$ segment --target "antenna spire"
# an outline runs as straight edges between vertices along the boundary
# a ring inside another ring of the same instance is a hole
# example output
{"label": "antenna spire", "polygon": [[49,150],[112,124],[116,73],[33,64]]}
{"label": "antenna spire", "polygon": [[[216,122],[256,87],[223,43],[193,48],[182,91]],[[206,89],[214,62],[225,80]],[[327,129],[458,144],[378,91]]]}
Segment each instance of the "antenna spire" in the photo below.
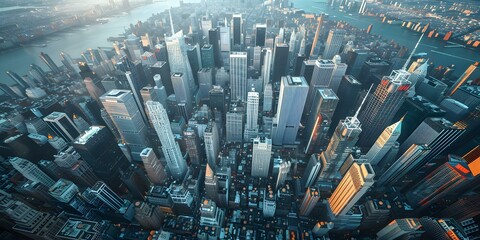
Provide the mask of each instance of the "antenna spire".
{"label": "antenna spire", "polygon": [[368,96],[370,92],[373,87],[374,83],[373,85],[372,83],[367,93],[362,101],[361,105],[360,105],[355,114],[353,118],[354,119],[356,119],[357,118],[360,111],[362,107],[365,102],[365,101]]}
{"label": "antenna spire", "polygon": [[422,32],[422,34],[417,42],[415,46],[404,65],[402,69],[405,70],[406,70],[408,64],[415,53],[417,48],[419,45],[423,37],[425,32]]}
{"label": "antenna spire", "polygon": [[173,22],[171,12],[171,8],[169,8],[169,15],[171,28],[172,36],[175,34]]}

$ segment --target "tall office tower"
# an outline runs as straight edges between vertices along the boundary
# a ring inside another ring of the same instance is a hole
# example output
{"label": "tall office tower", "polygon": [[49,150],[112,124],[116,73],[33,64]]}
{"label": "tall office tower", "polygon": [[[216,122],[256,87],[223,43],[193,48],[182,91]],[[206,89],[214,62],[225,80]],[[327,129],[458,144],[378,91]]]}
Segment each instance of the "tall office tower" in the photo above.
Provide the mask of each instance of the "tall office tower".
{"label": "tall office tower", "polygon": [[321,158],[320,154],[314,154],[312,155],[311,155],[306,167],[305,170],[303,177],[301,178],[301,182],[302,188],[307,188],[312,186],[316,182],[318,177],[319,177],[321,172],[322,172],[325,165],[324,158]]}
{"label": "tall office tower", "polygon": [[427,76],[428,68],[428,64],[429,63],[425,62],[413,71],[412,71],[410,76],[408,79],[411,83],[413,87],[410,89],[414,91],[414,88],[417,83],[423,81],[423,79]]}
{"label": "tall office tower", "polygon": [[[95,174],[108,184],[115,189],[121,184],[118,182],[120,171],[121,171],[128,167],[129,163],[125,156],[117,144],[112,134],[103,126],[92,126],[75,140],[72,145],[81,157],[92,167]],[[69,151],[68,148],[66,153],[76,156],[75,151]]]}
{"label": "tall office tower", "polygon": [[404,219],[396,219],[391,222],[377,233],[378,240],[406,239],[411,239],[414,237],[418,237],[424,233],[422,229],[422,225],[417,218],[406,218]]}
{"label": "tall office tower", "polygon": [[271,139],[266,138],[262,137],[258,137],[253,139],[252,156],[252,167],[251,176],[256,177],[267,178],[269,174],[271,160],[272,148],[272,143]]}
{"label": "tall office tower", "polygon": [[73,121],[74,123],[77,127],[81,133],[87,131],[90,126],[85,119],[84,120],[81,116],[74,114],[73,115]]}
{"label": "tall office tower", "polygon": [[407,194],[407,199],[412,206],[425,208],[439,200],[456,189],[460,185],[473,177],[468,165],[464,159],[449,155],[448,161],[437,168],[420,181],[416,183],[416,185],[411,188]]}
{"label": "tall office tower", "polygon": [[265,85],[263,97],[263,112],[269,112],[273,110],[273,89],[272,84],[269,84]]}
{"label": "tall office tower", "polygon": [[214,54],[214,50],[212,45],[206,44],[201,49],[201,58],[202,66],[205,68],[211,68],[215,67],[215,61]]}
{"label": "tall office tower", "polygon": [[186,187],[186,186],[180,183],[175,182],[170,185],[169,189],[169,193],[170,197],[172,200],[174,213],[181,215],[189,215],[193,213],[193,210],[195,206],[194,197],[190,191]]}
{"label": "tall office tower", "polygon": [[162,144],[162,148],[167,164],[169,170],[173,177],[177,180],[182,180],[185,175],[187,171],[187,165],[183,157],[178,144],[175,140],[170,124],[167,113],[164,107],[158,102],[148,101],[146,104],[150,117],[155,129],[158,136]]}
{"label": "tall office tower", "polygon": [[247,103],[246,121],[245,128],[244,139],[246,142],[250,142],[253,138],[257,137],[258,133],[258,123],[259,101],[259,94],[258,92],[250,91],[252,92],[248,92]]}
{"label": "tall office tower", "polygon": [[232,40],[233,45],[241,45],[243,42],[242,37],[243,39],[243,24],[242,15],[240,14],[233,14],[232,19],[231,28],[232,26],[232,34],[233,42]]}
{"label": "tall office tower", "polygon": [[170,69],[171,73],[183,73],[187,82],[191,92],[194,92],[195,88],[195,83],[192,70],[187,54],[187,46],[184,39],[183,31],[179,31],[172,36],[165,39],[168,52],[168,57]]}
{"label": "tall office tower", "polygon": [[453,239],[458,240],[467,240],[469,239],[467,235],[461,225],[455,220],[450,218],[440,219],[428,217],[423,217],[419,219],[419,221],[425,233],[423,236],[430,239],[441,240],[449,240]]}
{"label": "tall office tower", "polygon": [[17,94],[11,87],[5,84],[1,83],[0,84],[0,90],[9,97],[13,99],[17,98],[18,97],[24,97],[23,93],[21,93]]}
{"label": "tall office tower", "polygon": [[448,91],[449,95],[450,96],[451,96],[466,82],[479,66],[480,62],[475,62],[474,64],[470,65],[467,69],[458,79],[452,86]]}
{"label": "tall office tower", "polygon": [[291,166],[291,162],[282,159],[278,166],[278,173],[276,182],[275,189],[279,189],[282,186],[284,186],[287,176],[290,171]]}
{"label": "tall office tower", "polygon": [[316,92],[315,92],[317,88],[329,88],[330,82],[335,69],[335,63],[331,60],[316,60],[315,64],[310,82],[310,85],[305,108],[305,113],[308,114],[311,109],[314,96],[315,96]]}
{"label": "tall office tower", "polygon": [[59,167],[63,168],[63,172],[65,172],[69,178],[73,181],[78,185],[83,186],[93,186],[99,179],[94,172],[92,168],[86,161],[82,160],[80,155],[75,151],[73,147],[68,147],[68,148],[54,156],[55,158],[55,162]]}
{"label": "tall office tower", "polygon": [[267,25],[265,24],[256,24],[255,27],[255,46],[264,47],[265,45],[266,35],[266,31]]}
{"label": "tall office tower", "polygon": [[325,44],[325,49],[322,55],[323,60],[324,59],[332,59],[334,56],[338,54],[341,47],[343,43],[343,41],[345,37],[346,31],[342,29],[333,29],[329,31],[329,34]]}
{"label": "tall office tower", "polygon": [[332,195],[328,200],[330,206],[335,217],[340,216],[345,216],[350,210],[357,202],[368,190],[374,183],[374,178],[375,174],[372,167],[369,163],[357,164],[359,163],[353,163],[349,170],[342,179],[339,184],[334,191]]}
{"label": "tall office tower", "polygon": [[137,105],[142,118],[145,123],[149,123],[144,109],[144,105],[140,95],[141,87],[139,86],[139,82],[140,80],[135,78],[135,74],[134,76],[131,71],[126,71],[125,75],[129,85],[135,101]]}
{"label": "tall office tower", "polygon": [[160,75],[160,81],[165,88],[165,89],[167,96],[174,93],[173,86],[171,80],[171,75],[169,67],[169,63],[168,65],[167,62],[163,61],[159,61],[154,64],[150,66],[149,67],[149,71],[151,72],[151,76],[154,76],[154,80],[155,84],[158,88],[162,88],[161,87],[158,83],[157,85],[158,79],[156,82],[155,78],[155,75]]}
{"label": "tall office tower", "polygon": [[52,112],[52,113],[45,117],[43,119],[54,133],[65,140],[65,141],[70,142],[80,135],[80,131],[70,118],[65,113],[59,112]]}
{"label": "tall office tower", "polygon": [[402,125],[403,119],[389,126],[383,131],[374,144],[369,150],[366,155],[366,157],[371,165],[376,166],[383,158],[393,146],[399,137],[401,132]]}
{"label": "tall office tower", "polygon": [[193,110],[192,101],[192,92],[188,85],[188,79],[187,79],[185,74],[181,73],[172,73],[171,78],[175,94],[175,98],[178,106],[182,105],[186,107],[183,109],[178,109],[183,111],[180,111],[181,116],[186,120],[190,119]]}
{"label": "tall office tower", "polygon": [[273,59],[272,50],[268,48],[265,51],[264,57],[264,61],[262,70],[262,74],[264,82],[263,81],[265,87],[270,81],[270,79],[272,64],[272,57]]}
{"label": "tall office tower", "polygon": [[331,76],[330,82],[328,86],[330,88],[336,93],[337,93],[341,82],[346,72],[347,66],[346,64],[341,62],[341,58],[339,55],[335,55],[332,61],[333,61],[335,65],[334,69],[332,73],[332,78]]}
{"label": "tall office tower", "polygon": [[53,60],[52,60],[48,54],[41,52],[40,57],[45,64],[49,67],[52,72],[57,74],[60,73],[60,70]]}
{"label": "tall office tower", "polygon": [[405,153],[409,147],[413,144],[424,144],[428,145],[431,150],[422,160],[418,168],[429,162],[434,158],[440,154],[448,147],[460,137],[465,131],[465,127],[455,125],[443,118],[426,118],[417,128],[403,143],[400,147],[399,154]]}
{"label": "tall office tower", "polygon": [[262,47],[257,46],[253,48],[253,68],[260,71],[261,69],[262,56],[263,52],[262,51]]}
{"label": "tall office tower", "polygon": [[302,200],[299,210],[299,215],[303,216],[308,217],[320,199],[320,194],[318,189],[314,187],[308,187],[306,191],[306,193]]}
{"label": "tall office tower", "polygon": [[141,60],[142,55],[144,52],[142,47],[140,43],[140,38],[133,34],[129,34],[125,40],[125,46],[127,49],[131,61]]}
{"label": "tall office tower", "polygon": [[162,212],[161,212],[159,207],[154,205],[151,205],[145,202],[136,201],[134,205],[135,207],[135,216],[134,216],[137,221],[142,227],[144,229],[160,229],[162,224]]}
{"label": "tall office tower", "polygon": [[153,184],[162,184],[167,177],[166,172],[161,162],[158,158],[154,152],[152,148],[146,148],[141,152],[140,156],[142,159],[144,166],[146,172],[148,177]]}
{"label": "tall office tower", "polygon": [[320,32],[322,31],[323,19],[324,15],[322,14],[317,18],[318,24],[316,30],[314,39],[312,45],[311,50],[309,56],[313,56],[315,55],[315,51],[319,36],[320,36]]}
{"label": "tall office tower", "polygon": [[[361,102],[361,88],[362,86],[360,82],[356,80],[356,78],[350,75],[345,75],[342,79],[337,94],[339,101],[336,109],[332,117],[331,126],[337,126],[340,120],[352,115],[353,115],[357,104]],[[329,128],[329,136],[333,133],[334,128]]]}
{"label": "tall office tower", "polygon": [[377,180],[377,186],[389,186],[395,184],[409,172],[413,169],[419,167],[422,161],[426,155],[430,153],[430,148],[426,145],[419,145],[413,144],[410,148],[397,159]]}
{"label": "tall office tower", "polygon": [[202,202],[200,209],[200,226],[208,226],[217,228],[221,228],[224,224],[225,213],[223,209],[218,208],[215,202],[211,200],[205,198]]}
{"label": "tall office tower", "polygon": [[360,73],[364,64],[369,56],[369,49],[359,49],[355,48],[347,52],[345,63],[348,65],[346,73],[355,77],[355,78],[359,78]]}
{"label": "tall office tower", "polygon": [[231,49],[231,42],[230,33],[231,35],[230,28],[228,26],[226,18],[225,19],[223,26],[219,26],[220,34],[220,50],[223,52],[229,52]]}
{"label": "tall office tower", "polygon": [[317,60],[305,60],[304,62],[303,60],[302,66],[300,72],[300,76],[303,76],[306,80],[309,85],[310,85]]}
{"label": "tall office tower", "polygon": [[16,73],[12,71],[8,70],[7,72],[6,70],[6,74],[20,86],[25,89],[34,86],[30,86],[29,82],[26,81]]}
{"label": "tall office tower", "polygon": [[480,194],[472,192],[467,193],[454,202],[450,204],[446,208],[435,214],[435,216],[453,218],[457,220],[461,221],[478,216],[480,213]]}
{"label": "tall office tower", "polygon": [[205,156],[205,152],[200,143],[200,139],[197,132],[198,131],[196,127],[189,124],[185,130],[183,130],[183,139],[185,143],[185,147],[190,159],[191,163],[195,165],[199,165],[203,163],[204,163]]}
{"label": "tall office tower", "polygon": [[359,13],[360,14],[364,14],[366,11],[367,0],[362,0],[359,10],[358,14]]}
{"label": "tall office tower", "polygon": [[100,112],[101,114],[102,119],[105,123],[105,124],[111,132],[115,137],[116,139],[120,139],[121,137],[117,128],[112,119],[108,113],[105,109],[106,108],[101,108]]}
{"label": "tall office tower", "polygon": [[115,89],[105,94],[100,98],[105,109],[114,123],[119,132],[123,141],[129,146],[134,160],[141,161],[140,154],[145,147],[149,145],[149,142],[147,138],[147,127],[141,116],[140,111],[134,99],[132,92],[128,90],[119,90]]}
{"label": "tall office tower", "polygon": [[404,70],[394,70],[390,76],[385,76],[377,87],[375,91],[369,98],[364,111],[359,115],[359,119],[364,128],[358,142],[358,146],[364,148],[370,148],[381,133],[391,122],[396,113],[405,100],[406,96],[406,91],[410,88],[411,84],[408,80],[410,73]]}
{"label": "tall office tower", "polygon": [[263,216],[269,218],[274,217],[276,208],[276,194],[274,194],[274,190],[271,185],[268,185],[266,190],[264,191],[263,204]]}
{"label": "tall office tower", "polygon": [[199,90],[198,93],[198,97],[202,100],[209,99],[209,91],[212,89],[213,85],[213,69],[211,68],[203,68],[198,71]]}
{"label": "tall office tower", "polygon": [[238,143],[242,143],[243,139],[244,116],[244,109],[241,105],[237,106],[238,105],[233,105],[230,110],[226,114],[226,141],[230,143],[236,142]]}
{"label": "tall office tower", "polygon": [[293,65],[293,71],[292,75],[295,76],[301,76],[301,72],[302,66],[305,60],[306,60],[306,56],[302,54],[298,54],[295,58]]}
{"label": "tall office tower", "polygon": [[247,52],[230,52],[230,76],[231,94],[231,98],[233,101],[238,100],[246,101],[247,95]]}
{"label": "tall office tower", "polygon": [[205,149],[207,160],[207,161],[212,167],[216,168],[218,155],[220,148],[220,139],[217,126],[215,122],[211,121],[210,121],[205,130],[204,135]]}
{"label": "tall office tower", "polygon": [[91,188],[87,188],[86,192],[94,196],[101,201],[111,208],[112,210],[117,211],[122,207],[124,206],[124,200],[120,197],[111,189],[107,186],[107,184],[101,181],[99,181]]}
{"label": "tall office tower", "polygon": [[314,102],[308,118],[307,123],[305,130],[306,136],[309,140],[305,152],[308,153],[318,152],[323,146],[327,145],[327,135],[331,122],[332,116],[336,109],[339,99],[332,90],[333,89],[325,88],[323,89],[317,89],[314,99]]}
{"label": "tall office tower", "polygon": [[206,165],[205,176],[205,184],[204,182],[205,188],[205,197],[212,200],[216,201],[219,197],[218,195],[219,185],[217,177],[210,166],[208,162]]}
{"label": "tall office tower", "polygon": [[207,42],[208,42],[208,38],[209,36],[208,31],[213,28],[212,21],[209,17],[210,16],[203,16],[201,21],[201,25],[202,31],[204,37],[207,38]]}
{"label": "tall office tower", "polygon": [[85,85],[88,92],[91,97],[100,104],[101,103],[99,97],[105,93],[105,91],[97,86],[91,78],[88,77],[84,79],[84,81]]}
{"label": "tall office tower", "polygon": [[9,159],[9,163],[19,172],[26,178],[30,180],[35,182],[39,182],[44,185],[48,187],[50,187],[54,185],[55,181],[51,178],[45,173],[36,165],[28,160],[17,157],[14,157]]}
{"label": "tall office tower", "polygon": [[[46,78],[46,74],[43,70],[42,68],[35,64],[31,64],[29,70],[29,74],[35,79],[39,82],[45,84],[48,79]],[[79,72],[78,66],[74,65],[76,66],[78,70],[77,72]]]}
{"label": "tall office tower", "polygon": [[214,54],[214,60],[215,66],[219,68],[222,67],[221,55],[220,50],[220,32],[218,28],[213,28],[209,30],[209,44],[212,45]]}
{"label": "tall office tower", "polygon": [[223,113],[225,113],[225,93],[224,89],[220,86],[216,85],[214,85],[212,89],[209,92],[209,101],[211,110],[214,111],[215,109]]}
{"label": "tall office tower", "polygon": [[277,111],[272,124],[272,143],[275,145],[295,144],[297,134],[301,117],[305,103],[306,97],[308,90],[308,86],[304,77],[296,77],[286,76],[282,78],[280,89]]}
{"label": "tall office tower", "polygon": [[275,45],[273,56],[273,62],[272,69],[273,67],[272,73],[273,71],[272,78],[272,82],[280,82],[282,78],[282,77],[286,76],[289,68],[288,62],[288,58],[289,48],[288,44],[280,43],[279,43]]}

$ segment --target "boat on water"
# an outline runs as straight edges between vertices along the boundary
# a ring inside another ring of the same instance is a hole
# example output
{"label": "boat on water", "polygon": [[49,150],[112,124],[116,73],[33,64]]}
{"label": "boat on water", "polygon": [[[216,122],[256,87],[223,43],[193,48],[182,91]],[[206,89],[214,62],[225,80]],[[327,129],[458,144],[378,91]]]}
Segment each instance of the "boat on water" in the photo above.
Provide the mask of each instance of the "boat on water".
{"label": "boat on water", "polygon": [[109,19],[107,18],[100,18],[96,19],[97,22],[103,24],[110,22],[109,21]]}

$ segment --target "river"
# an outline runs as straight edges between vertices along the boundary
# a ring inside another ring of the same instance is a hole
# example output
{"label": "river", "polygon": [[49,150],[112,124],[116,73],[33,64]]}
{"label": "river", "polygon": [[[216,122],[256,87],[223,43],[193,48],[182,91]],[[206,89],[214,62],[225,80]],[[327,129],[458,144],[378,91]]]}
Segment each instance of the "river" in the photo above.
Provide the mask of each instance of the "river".
{"label": "river", "polygon": [[[179,5],[179,0],[168,0],[164,2],[159,2],[139,7],[132,10],[127,14],[114,17],[111,17],[109,22],[105,24],[99,24],[74,28],[68,30],[53,34],[37,42],[40,43],[45,42],[47,47],[22,47],[0,52],[0,82],[11,84],[13,81],[4,73],[8,70],[12,70],[21,75],[26,74],[31,63],[35,63],[45,69],[48,67],[40,60],[40,52],[48,53],[56,63],[60,64],[60,59],[59,55],[61,51],[68,53],[75,58],[80,56],[81,52],[89,48],[112,46],[112,43],[108,42],[107,38],[111,36],[116,36],[124,32],[124,28],[128,28],[131,23],[147,20],[151,15]],[[366,28],[369,24],[373,24],[373,28],[372,33],[381,35],[388,39],[393,39],[399,43],[412,49],[420,34],[399,27],[401,26],[384,24],[377,18],[354,15],[351,16],[329,8],[324,4],[318,4],[313,0],[293,0],[295,7],[303,9],[308,12],[312,12],[316,13],[325,12],[335,19],[345,21],[357,27]],[[434,39],[424,38],[419,48],[418,52],[426,52],[431,60],[437,65],[447,66],[452,64],[456,64],[456,74],[458,75],[476,60],[480,60],[480,53],[461,48],[444,48],[444,42]],[[476,71],[478,76],[480,71]]]}

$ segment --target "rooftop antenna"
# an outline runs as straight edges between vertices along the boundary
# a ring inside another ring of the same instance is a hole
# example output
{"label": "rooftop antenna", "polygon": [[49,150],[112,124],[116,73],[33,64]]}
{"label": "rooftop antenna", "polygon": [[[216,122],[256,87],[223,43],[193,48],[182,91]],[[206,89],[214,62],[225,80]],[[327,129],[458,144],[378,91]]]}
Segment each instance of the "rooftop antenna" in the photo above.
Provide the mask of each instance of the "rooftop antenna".
{"label": "rooftop antenna", "polygon": [[174,30],[173,22],[171,12],[171,8],[169,8],[169,14],[171,29],[172,35],[173,37],[175,33]]}
{"label": "rooftop antenna", "polygon": [[423,37],[425,32],[422,32],[422,34],[416,44],[414,48],[409,56],[402,69],[402,70],[406,70],[407,66],[409,63],[414,54],[415,54],[416,50],[420,43]]}
{"label": "rooftop antenna", "polygon": [[372,89],[374,84],[372,83],[367,93],[363,99],[361,104],[357,110],[353,118],[351,119],[357,119],[359,113],[369,94],[371,90]]}

